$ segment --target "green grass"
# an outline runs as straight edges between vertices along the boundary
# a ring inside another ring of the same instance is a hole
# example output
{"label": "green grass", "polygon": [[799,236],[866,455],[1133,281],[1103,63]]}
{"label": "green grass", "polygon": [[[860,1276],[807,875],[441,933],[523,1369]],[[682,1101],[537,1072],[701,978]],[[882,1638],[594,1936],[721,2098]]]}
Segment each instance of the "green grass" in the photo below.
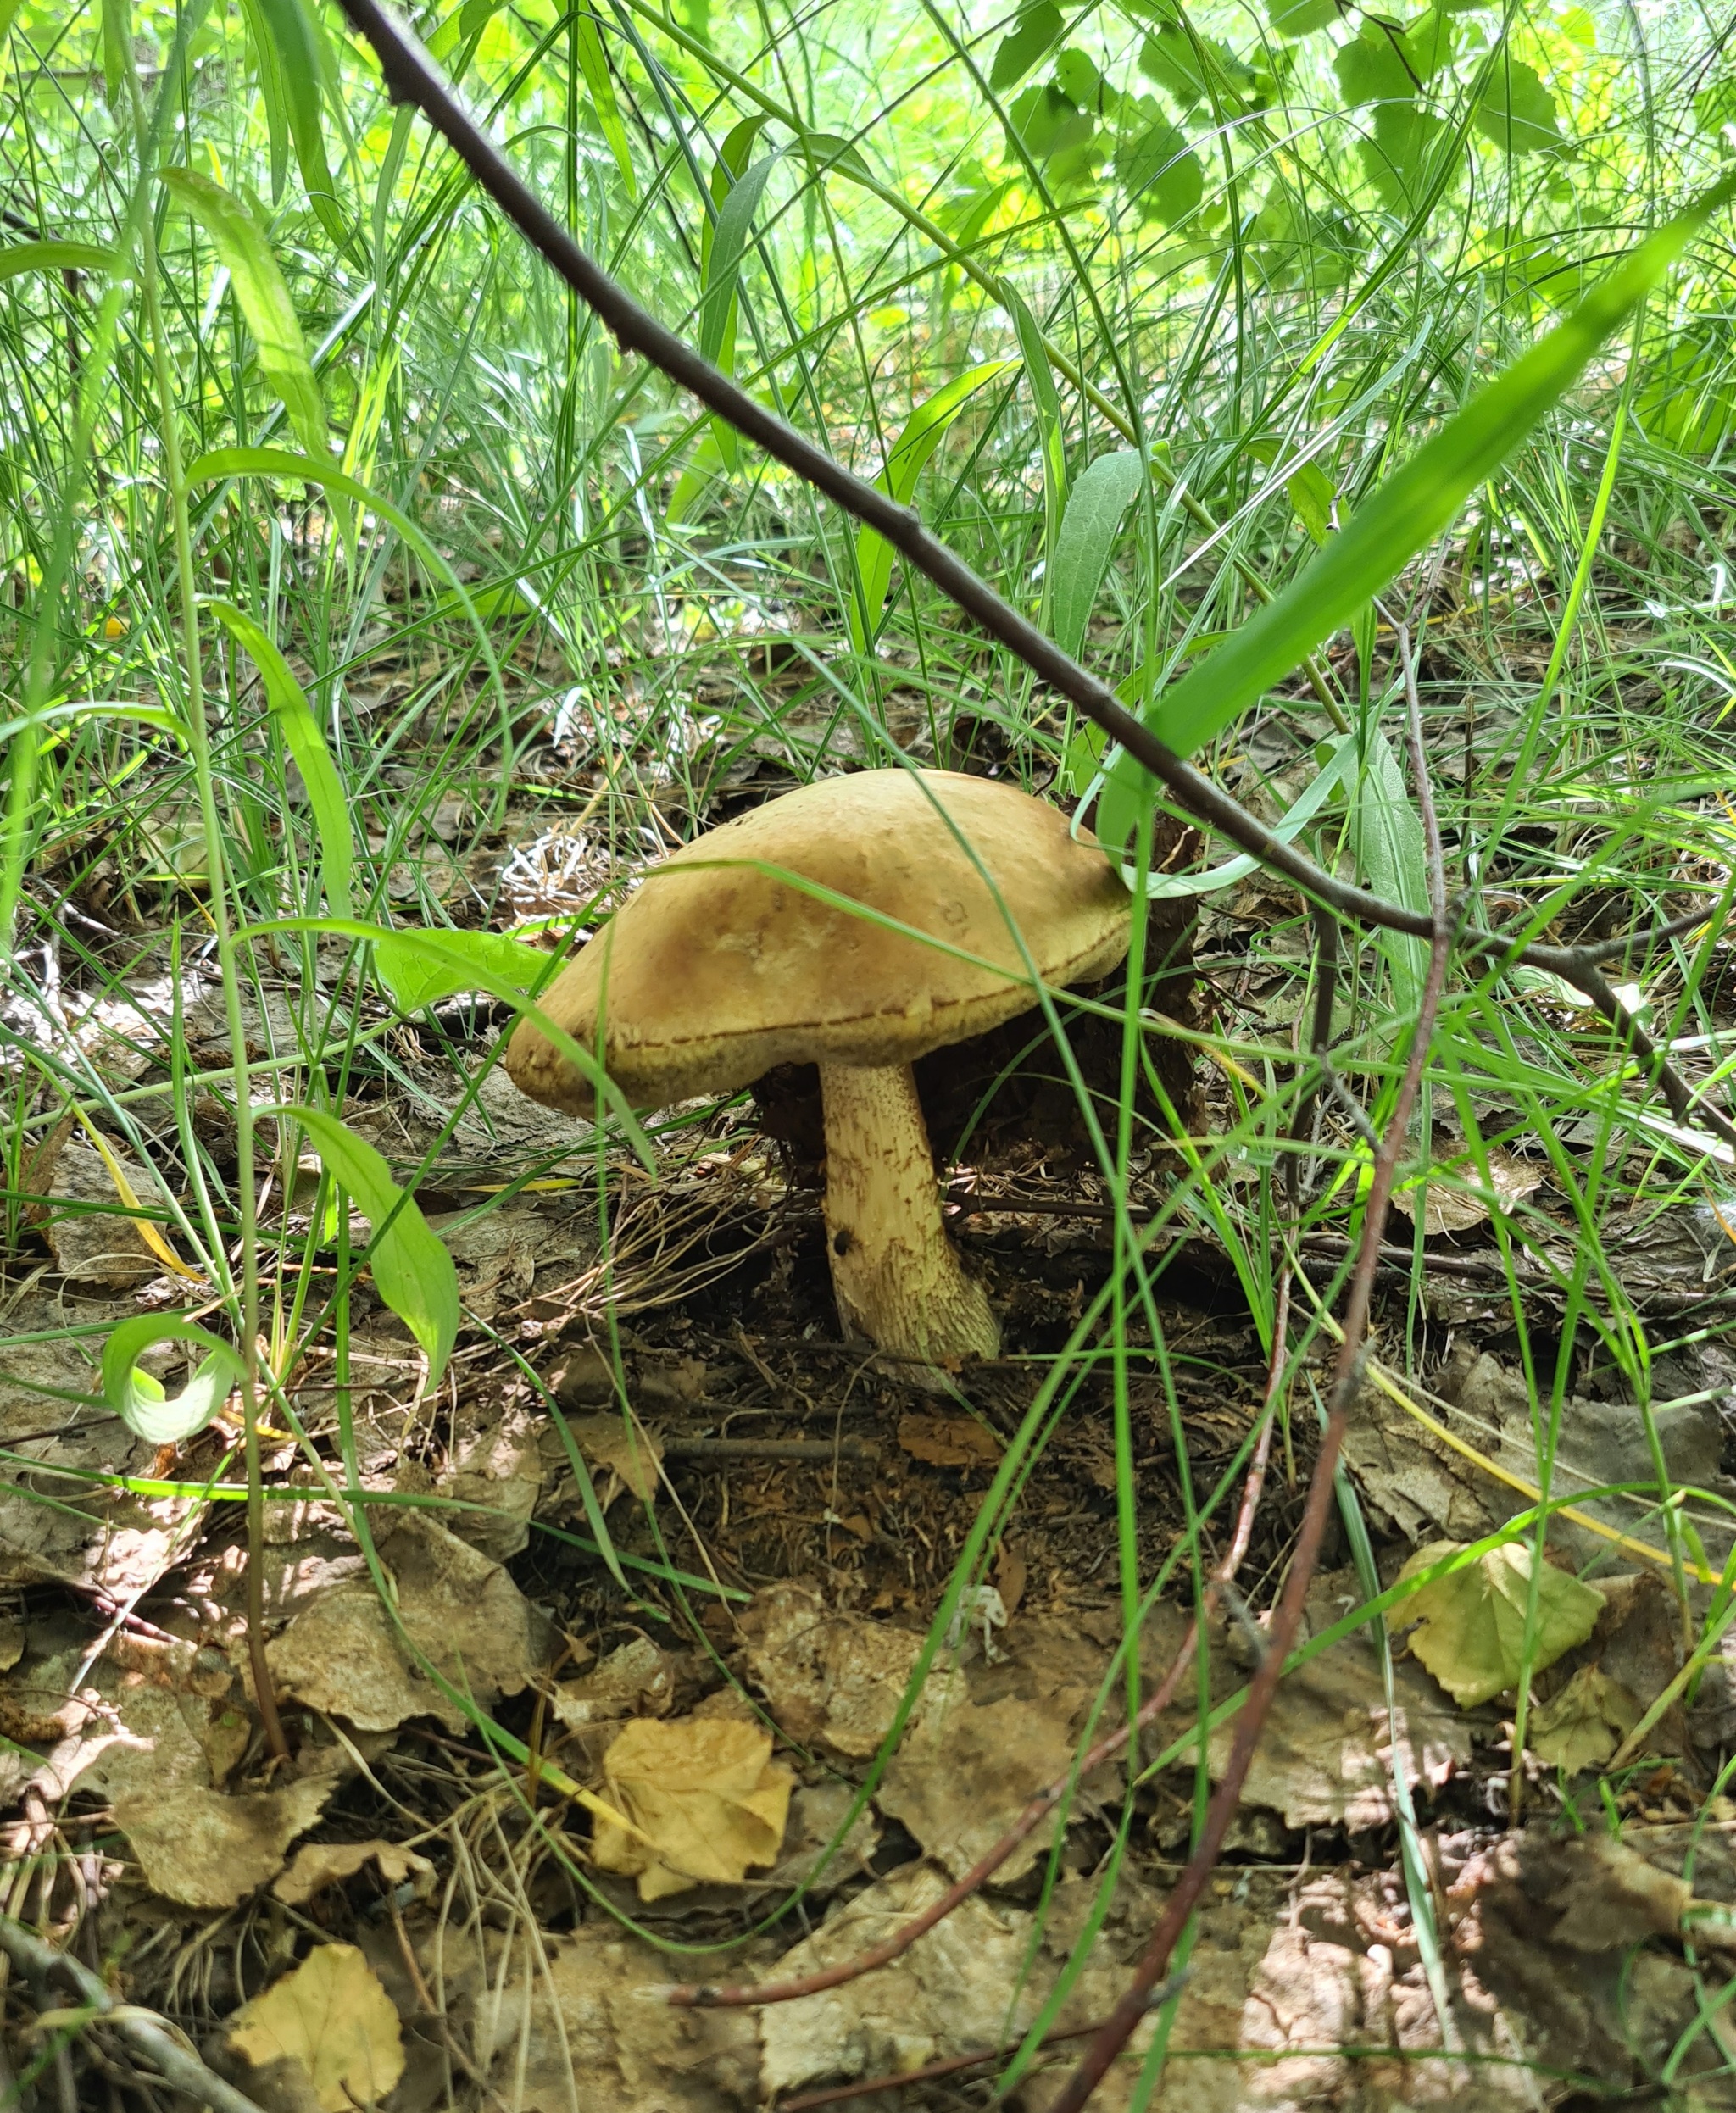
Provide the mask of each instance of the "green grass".
{"label": "green grass", "polygon": [[[335,10],[310,17],[333,70],[324,96],[290,94],[255,39],[299,8],[134,7],[131,53],[106,47],[97,14],[23,3],[12,16],[4,82],[6,240],[120,247],[125,277],[66,273],[53,252],[6,277],[0,246],[0,692],[12,753],[3,900],[13,907],[1,1055],[12,1283],[42,1259],[31,1228],[31,1153],[70,1106],[153,1169],[166,1240],[211,1288],[204,1324],[244,1340],[244,1311],[276,1348],[258,1379],[262,1414],[300,1342],[339,1342],[347,1302],[314,1225],[294,1230],[260,1184],[292,1179],[288,1130],[261,1132],[258,1176],[198,1118],[200,1096],[300,1104],[329,1120],[363,1082],[396,1076],[449,1109],[474,1053],[423,1015],[407,1057],[380,955],[352,933],[315,931],[340,913],[316,729],[349,830],[353,919],[378,926],[501,932],[515,924],[492,830],[587,831],[596,860],[563,902],[569,921],[620,862],[693,832],[756,757],[798,777],[903,753],[1081,789],[1096,763],[1087,735],[900,563],[863,586],[853,525],[626,360],[484,204],[424,127],[393,114]],[[931,527],[1132,702],[1154,699],[1299,576],[1333,529],[1727,163],[1713,31],[1688,13],[1470,10],[1420,100],[1358,15],[1286,39],[1303,16],[1161,0],[1072,16],[1046,44],[1041,8],[999,18],[903,1],[798,11],[542,6],[457,10],[443,58],[580,237],[667,324],[706,339],[749,390],[867,475],[921,405],[985,363],[1010,364],[958,409],[911,495]],[[1735,826],[1736,332],[1727,212],[1383,598],[1422,602],[1424,722],[1451,884],[1480,922],[1554,938],[1639,929],[1727,898]],[[1556,1417],[1592,1360],[1647,1406],[1677,1330],[1637,1309],[1616,1232],[1711,1202],[1733,1225],[1730,1168],[1639,1088],[1605,1028],[1562,990],[1520,971],[1455,974],[1407,1170],[1526,1154],[1551,1186],[1495,1211],[1502,1356],[1527,1371],[1539,1412],[1535,1482],[1547,1489]],[[1289,1139],[1312,999],[1306,921],[1294,897],[1208,897],[1211,1126],[1188,1150],[1110,1109],[1099,1171],[1111,1198],[1154,1145],[1161,1229],[1203,1232],[1223,1250],[1268,1344],[1287,1253],[1321,1233],[1355,1237],[1367,1151],[1334,1103],[1300,1147]],[[1324,702],[1301,679],[1264,680],[1195,759],[1267,815],[1299,797],[1336,726],[1404,755],[1390,631],[1341,631],[1317,659]],[[1124,1439],[1130,1362],[1154,1364],[1171,1404],[1177,1470],[1194,1534],[1222,1541],[1236,1485],[1193,1480],[1155,1244],[1130,1220],[1073,1347],[1048,1365],[1025,1440],[1041,1447],[1088,1360],[1106,1360]],[[247,1068],[195,1059],[159,1015],[164,1075],[142,1092],[69,1038],[56,1009],[220,968],[233,1021],[272,997],[290,1042]],[[1613,970],[1717,1104],[1735,1064],[1728,952],[1716,928]],[[1415,995],[1399,946],[1348,954],[1335,1016],[1334,1067],[1378,1126]],[[180,164],[251,204],[241,278],[275,264],[296,341],[265,348],[273,287],[240,297],[158,164]],[[1065,503],[1099,459],[1143,453],[1084,629]],[[1344,868],[1403,794],[1349,776],[1302,832],[1311,854]],[[1307,1448],[1327,1322],[1302,1300],[1277,1397],[1287,1444]],[[313,450],[384,503],[287,475],[175,475],[217,449]],[[1379,1355],[1401,1383],[1425,1379],[1440,1353],[1420,1288],[1388,1299]],[[1715,1619],[1660,1460],[1655,1539],[1693,1627]],[[1125,1482],[1110,1566],[1131,1620],[1153,1587]],[[227,603],[287,657],[306,720],[266,692]],[[1010,1465],[953,1588],[1016,1517],[1022,1470]],[[618,1128],[589,1166],[602,1192],[632,1162]],[[1125,1020],[1130,1076],[1153,1060],[1149,1024]],[[746,223],[727,200],[749,167],[766,166]],[[695,1552],[669,1541],[667,1566],[691,1582]],[[679,1147],[682,1124],[654,1118],[654,1147]]]}

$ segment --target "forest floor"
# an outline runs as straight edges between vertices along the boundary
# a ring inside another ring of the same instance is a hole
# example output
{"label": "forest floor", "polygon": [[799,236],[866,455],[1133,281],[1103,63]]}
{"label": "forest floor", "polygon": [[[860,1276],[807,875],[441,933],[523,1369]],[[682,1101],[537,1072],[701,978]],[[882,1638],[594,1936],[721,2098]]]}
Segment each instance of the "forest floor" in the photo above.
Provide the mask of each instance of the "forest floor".
{"label": "forest floor", "polygon": [[[589,1129],[524,1102],[488,1061],[499,1021],[480,1000],[415,1024],[370,1010],[345,1116],[407,1177],[459,1265],[465,1324],[445,1380],[426,1392],[403,1324],[361,1287],[284,1377],[309,1443],[268,1432],[266,1654],[292,1754],[271,1762],[245,1651],[246,1542],[233,1419],[175,1451],[137,1441],[105,1411],[94,1373],[120,1321],[202,1298],[170,1238],[116,1213],[114,1174],[91,1138],[43,1101],[27,1188],[48,1200],[25,1215],[0,1280],[0,1779],[14,1803],[3,1906],[103,1976],[126,2004],[159,2010],[259,2105],[731,2113],[846,2102],[891,2113],[984,2105],[1024,2034],[1076,2033],[1112,2008],[1196,1824],[1284,1573],[1318,1430],[1331,1332],[1288,1381],[1250,1540],[1197,1670],[1132,1751],[1094,1766],[953,1914],[887,1966],[760,2007],[672,2008],[659,1990],[682,1982],[800,1982],[882,1941],[960,1877],[1126,1715],[1125,1532],[1148,1581],[1179,1550],[1137,1653],[1143,1693],[1169,1671],[1231,1534],[1269,1359],[1231,1257],[1207,1223],[1175,1219],[1155,1235],[1156,1342],[1148,1316],[1086,1346],[993,1549],[950,1628],[924,1650],[992,1481],[1113,1256],[1101,1177],[1039,1047],[978,1111],[948,1190],[953,1232],[1004,1318],[1004,1354],[939,1390],[838,1339],[811,1154],[804,1080],[772,1081],[755,1104],[682,1110],[655,1176],[610,1158],[605,1250]],[[1553,1493],[1575,1506],[1550,1534],[1562,1576],[1596,1597],[1572,1646],[1533,1681],[1527,1753],[1515,1775],[1515,1696],[1469,1702],[1482,1630],[1511,1616],[1511,1582],[1489,1566],[1439,1615],[1429,1668],[1377,1615],[1318,1650],[1278,1690],[1243,1808],[1184,1957],[1095,2103],[1121,2106],[1139,2091],[1142,2059],[1167,2057],[1152,2102],[1167,2108],[1736,2105],[1736,2046],[1723,2011],[1736,1943],[1736,1665],[1686,1657],[1736,1543],[1736,1237],[1715,1198],[1655,1209],[1635,1152],[1630,1204],[1600,1228],[1615,1285],[1653,1338],[1651,1406],[1576,1348]],[[1580,1226],[1519,1124],[1501,1125],[1494,1202],[1434,1191],[1422,1224],[1396,1219],[1344,1476],[1366,1540],[1339,1524],[1310,1599],[1316,1638],[1389,1585],[1419,1549],[1494,1534],[1534,1500],[1534,1391],[1523,1364],[1558,1343]],[[685,808],[704,719],[681,773],[631,801],[607,755],[543,744],[493,824],[459,798],[433,815],[420,871],[401,878],[473,922],[578,912],[648,852],[782,788],[810,768],[798,715]],[[1301,1015],[1300,905],[1257,878],[1215,903],[1170,962],[1199,1030],[1288,1041]],[[60,1017],[120,1094],[230,1060],[215,987],[129,929],[128,981]],[[121,2025],[92,2028],[14,1958],[10,2057],[25,2104],[169,2105]],[[138,1096],[132,1143],[108,1141],[142,1199],[186,1178],[171,1095]],[[306,992],[266,984],[249,1010],[250,1048],[262,1060],[307,1046]],[[1342,1283],[1346,1244],[1329,1227],[1290,1255],[1298,1315]],[[1234,1069],[1207,1053],[1184,1096],[1196,1142],[1233,1120]],[[307,1245],[317,1165],[289,1170],[263,1206],[287,1256]],[[1129,1201],[1161,1219],[1185,1153],[1151,1132]],[[217,1082],[188,1088],[188,1125],[220,1167],[233,1134]],[[1042,2113],[1082,2043],[1037,2051],[1010,2102]],[[924,1087],[942,1109],[976,1109],[981,1069],[937,1067]],[[1500,732],[1442,715],[1444,777]],[[1532,1259],[1509,1270],[1497,1218],[1523,1200]],[[336,1234],[315,1228],[309,1315]],[[340,1498],[348,1475],[368,1494],[365,1535]],[[1251,1159],[1218,1176],[1252,1194],[1267,1175]],[[111,931],[124,890],[86,906]]]}

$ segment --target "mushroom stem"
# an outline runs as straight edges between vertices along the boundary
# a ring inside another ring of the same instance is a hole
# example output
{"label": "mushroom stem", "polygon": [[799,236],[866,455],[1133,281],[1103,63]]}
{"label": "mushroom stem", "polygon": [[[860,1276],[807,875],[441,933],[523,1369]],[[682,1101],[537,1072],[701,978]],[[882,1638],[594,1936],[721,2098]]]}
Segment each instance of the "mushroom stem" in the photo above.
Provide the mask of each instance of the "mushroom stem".
{"label": "mushroom stem", "polygon": [[826,1129],[827,1182],[825,1209],[829,1259],[843,1325],[892,1354],[930,1361],[997,1354],[1000,1344],[998,1327],[982,1287],[965,1275],[944,1230],[932,1154],[911,1068],[907,1063],[864,1068],[824,1061],[819,1065]]}

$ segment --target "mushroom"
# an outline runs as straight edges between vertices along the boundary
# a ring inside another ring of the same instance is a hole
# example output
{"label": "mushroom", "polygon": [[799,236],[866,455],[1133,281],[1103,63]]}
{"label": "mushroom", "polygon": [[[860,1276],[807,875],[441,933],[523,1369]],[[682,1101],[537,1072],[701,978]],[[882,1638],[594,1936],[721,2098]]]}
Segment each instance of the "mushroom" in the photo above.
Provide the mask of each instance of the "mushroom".
{"label": "mushroom", "polygon": [[[943,1228],[935,1167],[910,1066],[924,1053],[983,1033],[1038,1003],[1029,969],[1054,986],[1099,978],[1124,958],[1129,937],[1129,899],[1116,870],[1091,838],[1058,809],[1004,782],[939,770],[892,769],[816,781],[695,839],[647,873],[642,887],[564,970],[539,1002],[548,1016],[598,1056],[632,1104],[643,1109],[743,1087],[781,1063],[818,1064],[826,1150],[826,1230],[832,1278],[844,1328],[893,1354],[929,1364],[997,1354],[999,1332],[982,1287],[965,1274]],[[528,1019],[514,1031],[504,1061],[515,1086],[535,1100],[581,1115],[593,1112],[588,1082]]]}

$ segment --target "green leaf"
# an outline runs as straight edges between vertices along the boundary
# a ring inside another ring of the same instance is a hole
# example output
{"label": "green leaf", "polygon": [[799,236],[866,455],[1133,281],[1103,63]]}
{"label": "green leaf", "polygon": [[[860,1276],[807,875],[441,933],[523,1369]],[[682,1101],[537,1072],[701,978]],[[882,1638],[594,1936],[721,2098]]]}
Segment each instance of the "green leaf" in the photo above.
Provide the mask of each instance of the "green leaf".
{"label": "green leaf", "polygon": [[[1475,1707],[1515,1687],[1524,1667],[1523,1639],[1532,1579],[1532,1550],[1509,1542],[1433,1581],[1386,1613],[1389,1629],[1417,1624],[1410,1637],[1411,1652],[1464,1709]],[[1569,1573],[1544,1563],[1537,1579],[1537,1623],[1529,1663],[1532,1673],[1545,1670],[1590,1634],[1605,1604],[1602,1597]],[[1439,1540],[1416,1550],[1394,1582],[1403,1582],[1460,1552],[1463,1544]]]}
{"label": "green leaf", "polygon": [[[151,1444],[178,1445],[205,1426],[221,1408],[243,1373],[241,1360],[229,1345],[180,1314],[139,1315],[120,1323],[106,1340],[100,1364],[103,1395],[126,1427]],[[136,1360],[152,1344],[168,1340],[186,1341],[203,1346],[209,1353],[178,1396],[170,1399],[155,1377],[136,1369]]]}
{"label": "green leaf", "polygon": [[302,776],[319,841],[321,877],[328,904],[336,915],[352,915],[351,883],[354,856],[348,795],[305,693],[278,648],[254,618],[225,601],[209,597],[205,602],[259,668],[274,720]]}
{"label": "green leaf", "polygon": [[348,233],[337,203],[336,187],[326,158],[320,108],[321,93],[326,71],[325,54],[319,35],[303,0],[256,0],[275,50],[277,66],[287,106],[288,123],[305,189],[316,215],[336,242],[347,247]]}
{"label": "green leaf", "polygon": [[[1387,739],[1375,733],[1352,785],[1351,837],[1353,853],[1367,886],[1377,894],[1425,914],[1431,909],[1422,826],[1398,761]],[[1414,1018],[1421,1004],[1427,972],[1429,945],[1419,937],[1383,931],[1377,937],[1391,977],[1394,1010],[1401,1019]]]}
{"label": "green leaf", "polygon": [[1066,506],[1051,570],[1051,617],[1054,637],[1066,653],[1077,658],[1081,651],[1089,619],[1125,515],[1144,481],[1144,465],[1138,451],[1128,449],[1099,455],[1078,477]]}
{"label": "green leaf", "polygon": [[1027,379],[1035,406],[1043,470],[1045,511],[1046,591],[1052,594],[1053,560],[1068,491],[1064,421],[1060,401],[1041,331],[1031,309],[1016,290],[1007,285],[1003,301],[1015,324]]}
{"label": "green leaf", "polygon": [[1267,14],[1273,28],[1282,37],[1294,40],[1334,24],[1341,19],[1336,0],[1268,0]]}
{"label": "green leaf", "polygon": [[1038,0],[1022,9],[1011,31],[1001,41],[992,64],[989,79],[990,88],[997,92],[1016,85],[1043,58],[1061,35],[1064,25],[1061,12],[1053,0]]}
{"label": "green leaf", "polygon": [[1477,126],[1505,152],[1517,154],[1538,152],[1560,153],[1570,144],[1561,133],[1556,103],[1533,66],[1505,57],[1495,64],[1476,114]]}
{"label": "green leaf", "polygon": [[714,429],[701,434],[679,475],[668,505],[666,517],[670,523],[682,522],[716,479],[726,474],[728,467],[723,448]]}
{"label": "green leaf", "polygon": [[597,118],[622,176],[630,199],[637,199],[637,181],[627,137],[596,19],[588,8],[579,8],[573,19],[576,44],[581,68]]}
{"label": "green leaf", "polygon": [[[1380,487],[1286,589],[1147,709],[1149,720],[1158,737],[1183,756],[1209,740],[1360,611],[1410,559],[1447,528],[1464,501],[1575,383],[1594,353],[1682,254],[1693,237],[1736,192],[1733,175],[1652,236],[1609,272],[1571,314],[1476,397]],[[1122,754],[1113,763],[1099,809],[1098,834],[1116,848],[1127,841],[1149,795],[1149,780]]]}
{"label": "green leaf", "polygon": [[[877,482],[898,503],[909,503],[920,473],[966,403],[977,392],[1018,362],[1005,359],[984,363],[966,371],[927,398],[913,414],[893,448]],[[865,651],[891,583],[893,547],[874,530],[864,528],[857,538],[856,558],[860,580],[859,599],[849,613],[852,642],[858,652]]]}
{"label": "green leaf", "polygon": [[485,931],[441,930],[418,933],[411,944],[398,935],[384,935],[375,942],[376,961],[399,1010],[408,1015],[458,992],[482,988],[504,981],[522,993],[539,987],[556,964],[550,954],[505,935]]}
{"label": "green leaf", "polygon": [[[716,364],[724,347],[726,325],[734,318],[742,259],[751,232],[752,221],[778,155],[775,153],[762,158],[737,177],[722,200],[704,263],[699,337],[702,357]],[[733,353],[732,331],[729,348]]]}
{"label": "green leaf", "polygon": [[1171,226],[1198,208],[1204,192],[1204,170],[1197,154],[1192,151],[1183,133],[1165,118],[1156,114],[1142,129],[1118,142],[1114,158],[1116,172],[1131,198],[1143,209]]}
{"label": "green leaf", "polygon": [[256,76],[266,119],[270,158],[271,199],[274,206],[281,201],[287,173],[290,143],[289,102],[278,58],[278,50],[259,0],[242,0],[242,12],[254,57]]}
{"label": "green leaf", "polygon": [[1095,118],[1080,109],[1055,83],[1031,86],[1009,107],[1008,116],[1012,131],[1032,158],[1043,162],[1088,144],[1095,131]]}
{"label": "green leaf", "polygon": [[1437,158],[1456,137],[1453,125],[1410,103],[1388,102],[1377,107],[1373,121],[1373,136],[1360,142],[1360,153],[1365,171],[1383,204],[1395,213],[1409,214],[1421,204],[1430,191],[1438,170]]}
{"label": "green leaf", "polygon": [[102,0],[100,13],[103,66],[105,97],[111,109],[117,106],[126,75],[127,49],[132,35],[130,0]]}
{"label": "green leaf", "polygon": [[453,946],[459,936],[449,931],[396,930],[354,920],[325,916],[273,919],[246,927],[241,936],[249,938],[275,932],[310,931],[334,933],[395,949],[394,965],[401,954],[417,954],[453,978],[448,989],[481,988],[510,1005],[537,1027],[588,1082],[598,1099],[620,1123],[626,1139],[647,1171],[656,1171],[657,1159],[622,1091],[599,1065],[594,1050],[579,1043],[524,994],[523,964],[515,955],[510,973],[500,974],[490,951]]}
{"label": "green leaf", "polygon": [[1415,97],[1417,84],[1402,52],[1403,39],[1374,20],[1366,20],[1359,35],[1338,48],[1333,59],[1343,100],[1349,107],[1390,100],[1409,100]]}
{"label": "green leaf", "polygon": [[815,167],[822,170],[834,169],[860,181],[872,182],[872,175],[858,147],[853,142],[837,135],[820,131],[808,131],[798,136],[801,148]]}
{"label": "green leaf", "polygon": [[97,245],[70,241],[46,240],[21,242],[0,248],[0,281],[32,272],[56,273],[71,270],[110,273],[116,264],[114,250]]}
{"label": "green leaf", "polygon": [[1334,509],[1338,496],[1335,487],[1316,462],[1310,460],[1299,465],[1285,478],[1286,491],[1297,517],[1316,545],[1323,545],[1334,529]]}
{"label": "green leaf", "polygon": [[460,1313],[455,1265],[447,1248],[431,1230],[415,1199],[397,1187],[383,1155],[326,1110],[280,1104],[258,1111],[303,1126],[327,1170],[348,1193],[373,1229],[368,1255],[376,1289],[383,1301],[404,1322],[429,1360],[428,1387],[438,1385],[455,1341]]}
{"label": "green leaf", "polygon": [[1239,114],[1246,106],[1242,91],[1251,84],[1251,70],[1222,42],[1192,33],[1177,20],[1165,20],[1141,42],[1139,69],[1165,90],[1185,113],[1212,100],[1226,115]]}
{"label": "green leaf", "polygon": [[271,389],[281,398],[292,426],[310,456],[317,458],[327,453],[327,428],[324,402],[290,297],[264,232],[243,203],[211,179],[182,168],[160,170],[161,181],[198,221],[231,275],[231,284],[254,342],[260,370]]}

